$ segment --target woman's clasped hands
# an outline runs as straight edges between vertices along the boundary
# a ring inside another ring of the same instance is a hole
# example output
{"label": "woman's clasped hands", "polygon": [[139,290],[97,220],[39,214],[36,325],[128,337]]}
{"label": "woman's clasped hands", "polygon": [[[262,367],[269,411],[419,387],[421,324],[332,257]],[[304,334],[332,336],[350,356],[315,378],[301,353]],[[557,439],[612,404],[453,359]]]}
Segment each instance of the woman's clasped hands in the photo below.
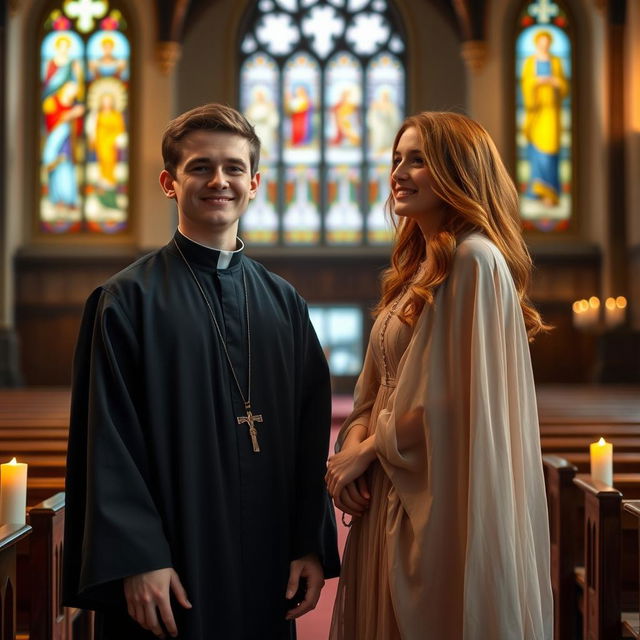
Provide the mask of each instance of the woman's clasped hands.
{"label": "woman's clasped hands", "polygon": [[361,441],[345,441],[341,451],[330,457],[327,464],[327,472],[325,478],[329,493],[333,498],[336,507],[354,517],[359,517],[365,512],[369,505],[370,496],[366,473],[367,469],[376,456],[373,436]]}

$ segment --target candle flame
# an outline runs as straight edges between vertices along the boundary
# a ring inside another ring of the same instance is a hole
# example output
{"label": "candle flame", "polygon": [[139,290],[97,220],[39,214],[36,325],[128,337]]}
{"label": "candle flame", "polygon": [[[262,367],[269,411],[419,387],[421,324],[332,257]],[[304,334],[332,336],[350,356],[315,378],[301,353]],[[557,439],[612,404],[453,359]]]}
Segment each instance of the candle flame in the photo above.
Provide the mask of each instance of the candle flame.
{"label": "candle flame", "polygon": [[17,461],[15,457],[13,457],[13,459],[7,464],[13,465],[17,465]]}
{"label": "candle flame", "polygon": [[604,438],[602,437],[601,437],[598,442],[598,445],[601,446],[605,446],[606,442]]}

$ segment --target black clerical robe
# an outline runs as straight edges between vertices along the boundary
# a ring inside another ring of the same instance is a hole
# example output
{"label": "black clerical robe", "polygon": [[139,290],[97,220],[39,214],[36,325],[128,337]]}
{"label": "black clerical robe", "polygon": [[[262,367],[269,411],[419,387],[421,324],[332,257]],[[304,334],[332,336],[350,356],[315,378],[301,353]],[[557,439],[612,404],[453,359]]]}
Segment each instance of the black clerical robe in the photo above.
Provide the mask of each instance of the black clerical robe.
{"label": "black clerical robe", "polygon": [[[236,420],[246,413],[205,302],[173,242],[139,260],[98,288],[88,299],[76,349],[67,471],[64,594],[66,604],[100,610],[112,625],[125,611],[122,578],[167,566],[176,569],[194,607],[189,612],[174,604],[180,639],[198,640],[213,638],[258,640],[288,638],[292,627],[285,620],[285,593],[290,561],[312,552],[319,555],[328,578],[339,573],[334,516],[323,482],[330,426],[330,384],[326,362],[310,321],[306,304],[290,285],[241,253],[235,253],[228,268],[216,269],[218,253],[196,244],[177,233],[175,238],[205,291],[216,316],[243,392],[247,389],[248,358],[243,273],[246,279],[251,333],[251,400],[254,412],[264,418],[257,424],[260,453],[254,453],[247,425]],[[120,637],[151,637],[146,631],[133,634],[123,628]]]}

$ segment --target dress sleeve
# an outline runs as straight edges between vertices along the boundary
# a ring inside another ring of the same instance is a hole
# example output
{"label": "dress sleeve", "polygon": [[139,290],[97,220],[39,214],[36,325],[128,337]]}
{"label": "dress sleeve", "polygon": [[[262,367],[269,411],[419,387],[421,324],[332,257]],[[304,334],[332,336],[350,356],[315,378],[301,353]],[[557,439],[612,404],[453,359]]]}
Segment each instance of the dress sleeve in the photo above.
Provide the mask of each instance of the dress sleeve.
{"label": "dress sleeve", "polygon": [[301,344],[301,367],[299,375],[301,393],[298,411],[298,438],[296,456],[296,513],[293,524],[291,560],[315,552],[323,564],[325,579],[339,575],[339,559],[337,547],[337,536],[334,511],[324,481],[331,423],[331,388],[328,366],[321,346],[309,318],[307,307],[302,305],[303,326]]}
{"label": "dress sleeve", "polygon": [[64,565],[64,595],[66,604],[88,608],[102,608],[123,603],[122,577],[171,566],[171,554],[156,506],[154,491],[150,481],[144,433],[142,429],[139,402],[144,374],[139,365],[139,347],[134,328],[112,293],[98,289],[87,301],[75,354],[66,484],[66,515]]}
{"label": "dress sleeve", "polygon": [[352,411],[342,424],[336,443],[336,452],[340,450],[341,446],[349,432],[355,425],[361,425],[368,429],[372,410],[377,394],[380,382],[373,355],[371,345],[371,340],[369,340],[362,370],[358,378],[354,391],[354,405]]}

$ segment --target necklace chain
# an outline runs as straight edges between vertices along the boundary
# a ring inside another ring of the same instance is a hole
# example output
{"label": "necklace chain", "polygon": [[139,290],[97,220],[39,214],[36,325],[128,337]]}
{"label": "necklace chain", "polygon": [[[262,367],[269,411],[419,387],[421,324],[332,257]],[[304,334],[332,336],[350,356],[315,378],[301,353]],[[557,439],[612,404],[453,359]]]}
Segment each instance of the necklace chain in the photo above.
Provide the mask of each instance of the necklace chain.
{"label": "necklace chain", "polygon": [[243,265],[241,266],[245,300],[246,328],[248,363],[247,386],[247,397],[245,398],[224,339],[223,335],[208,298],[203,288],[191,266],[174,238],[174,244],[197,286],[209,312],[227,360],[228,365],[246,409],[250,409],[251,405],[251,337],[249,311],[248,294],[245,270]]}
{"label": "necklace chain", "polygon": [[385,382],[389,381],[389,374],[388,361],[385,346],[385,337],[388,325],[406,291],[406,286],[394,301],[387,312],[379,334],[379,339],[385,377]]}

